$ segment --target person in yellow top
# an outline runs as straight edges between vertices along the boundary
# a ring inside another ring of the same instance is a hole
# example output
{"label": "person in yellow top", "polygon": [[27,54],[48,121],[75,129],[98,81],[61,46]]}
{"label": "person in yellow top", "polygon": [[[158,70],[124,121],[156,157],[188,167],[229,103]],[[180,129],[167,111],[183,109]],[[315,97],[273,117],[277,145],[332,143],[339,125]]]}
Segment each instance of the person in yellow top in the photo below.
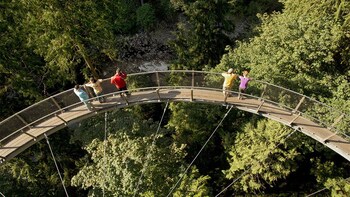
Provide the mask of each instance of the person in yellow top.
{"label": "person in yellow top", "polygon": [[223,85],[223,93],[225,97],[227,93],[228,97],[229,96],[231,95],[226,91],[230,91],[232,89],[233,81],[238,78],[237,74],[232,73],[235,71],[231,68],[226,72],[222,73],[222,75],[224,78],[225,79]]}
{"label": "person in yellow top", "polygon": [[102,80],[103,79],[98,79],[96,80],[95,78],[91,77],[89,82],[86,84],[85,85],[89,87],[93,88],[94,92],[98,98],[99,102],[101,103],[106,102],[106,98],[104,96],[100,96],[103,95],[103,91],[101,86]]}

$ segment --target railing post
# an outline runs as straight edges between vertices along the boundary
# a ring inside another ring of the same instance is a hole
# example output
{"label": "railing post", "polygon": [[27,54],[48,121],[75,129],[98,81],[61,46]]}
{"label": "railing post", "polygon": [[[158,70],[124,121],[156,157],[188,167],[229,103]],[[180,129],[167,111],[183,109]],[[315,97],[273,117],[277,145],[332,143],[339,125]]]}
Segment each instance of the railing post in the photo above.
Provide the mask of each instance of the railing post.
{"label": "railing post", "polygon": [[51,99],[56,106],[57,108],[61,110],[61,112],[65,112],[64,111],[58,103],[54,98],[55,97],[51,97]]}
{"label": "railing post", "polygon": [[18,114],[16,114],[16,117],[21,120],[24,124],[30,128],[33,126],[31,126]]}
{"label": "railing post", "polygon": [[267,86],[267,84],[264,84],[264,87],[259,99],[259,100],[263,99],[263,97],[265,93]]}
{"label": "railing post", "polygon": [[292,112],[293,113],[297,112],[297,111],[305,99],[305,96],[303,96],[295,108]]}
{"label": "railing post", "polygon": [[329,129],[335,128],[334,127],[338,122],[340,122],[340,121],[344,116],[344,114],[343,114],[339,116],[334,122]]}
{"label": "railing post", "polygon": [[156,71],[156,75],[157,83],[158,87],[160,87],[160,82],[159,75],[158,71]]}
{"label": "railing post", "polygon": [[60,120],[64,122],[65,125],[69,124],[61,117],[57,114],[55,114],[56,117],[60,119]]}
{"label": "railing post", "polygon": [[[334,127],[344,116],[344,114],[343,114],[339,116],[330,127],[327,128],[330,130],[333,128],[334,128]],[[325,144],[326,143],[327,143],[329,138],[333,137],[333,136],[337,135],[338,132],[333,133],[332,135],[328,136],[323,140]]]}
{"label": "railing post", "polygon": [[28,133],[23,130],[21,130],[22,133],[27,135],[33,138],[34,142],[35,141],[38,139],[36,137]]}
{"label": "railing post", "polygon": [[192,88],[193,88],[195,83],[194,76],[194,70],[192,70]]}
{"label": "railing post", "polygon": [[195,82],[194,77],[194,70],[192,70],[192,79],[191,92],[191,98],[190,99],[192,103],[193,101],[193,91],[195,90],[193,90]]}
{"label": "railing post", "polygon": [[256,111],[256,113],[258,113],[265,101],[263,100],[262,100],[260,105],[258,107]]}
{"label": "railing post", "polygon": [[159,103],[161,101],[160,92],[159,94],[160,89],[158,89],[160,88],[156,89],[156,91],[158,98]]}
{"label": "railing post", "polygon": [[297,118],[302,114],[300,112],[298,113],[297,114],[289,123],[289,125],[292,125]]}

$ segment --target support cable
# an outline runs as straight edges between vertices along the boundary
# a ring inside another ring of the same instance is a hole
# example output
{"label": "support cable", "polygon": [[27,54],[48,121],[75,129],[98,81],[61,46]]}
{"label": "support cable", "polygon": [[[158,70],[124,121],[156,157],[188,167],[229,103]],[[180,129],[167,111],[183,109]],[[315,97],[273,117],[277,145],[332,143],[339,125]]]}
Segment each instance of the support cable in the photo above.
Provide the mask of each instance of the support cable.
{"label": "support cable", "polygon": [[[216,195],[214,196],[217,197],[224,192],[230,187],[237,181],[250,171],[253,166],[252,164],[250,167],[240,174],[240,176],[232,181],[231,183],[220,192]],[[286,140],[293,134],[298,130],[294,130],[294,131],[287,135],[284,139],[285,140]],[[282,144],[282,140],[281,139],[280,143],[277,144],[273,149],[277,148],[278,146]]]}
{"label": "support cable", "polygon": [[5,195],[0,192],[0,195],[3,197],[5,197]]}
{"label": "support cable", "polygon": [[317,191],[307,195],[306,197],[309,197],[321,192],[327,189],[328,188],[324,188],[322,189],[321,189]]}
{"label": "support cable", "polygon": [[165,114],[169,103],[169,100],[168,100],[165,107],[160,121],[159,122],[157,130],[153,138],[152,144],[150,148],[147,150],[147,154],[146,161],[141,171],[141,174],[138,181],[136,189],[134,193],[134,197],[138,191],[139,187],[140,183],[141,184],[143,176],[145,171],[148,166],[149,160],[151,155],[151,151],[152,151],[155,145],[155,142],[158,135],[159,129],[160,131],[161,124],[163,120]]}
{"label": "support cable", "polygon": [[[324,187],[326,188],[321,189],[317,191],[307,195],[306,197],[309,197],[314,195],[327,189],[329,188]],[[350,177],[346,178],[345,181],[348,181],[346,182],[350,183],[349,180],[350,182]]]}
{"label": "support cable", "polygon": [[65,192],[66,196],[69,197],[68,193],[64,184],[64,182],[59,169],[54,155],[51,147],[47,136],[45,132],[44,135],[46,139],[47,145],[48,143],[49,149],[50,151],[55,165],[58,172],[59,177],[60,179]]}
{"label": "support cable", "polygon": [[181,176],[176,183],[172,188],[168,194],[167,197],[169,197],[173,191],[177,186],[187,172],[199,155],[210,140],[217,130],[222,123],[223,121],[229,113],[233,107],[233,104],[228,110],[224,116],[215,129],[207,140],[199,151],[195,157],[186,169],[182,174]]}
{"label": "support cable", "polygon": [[[103,154],[104,162],[106,165],[106,155],[107,139],[107,125],[108,127],[107,122],[108,112],[105,112],[105,126],[104,124],[105,129],[104,134],[105,132],[104,139],[104,152]],[[104,179],[102,189],[103,197],[105,196],[105,188],[106,176],[104,176]]]}

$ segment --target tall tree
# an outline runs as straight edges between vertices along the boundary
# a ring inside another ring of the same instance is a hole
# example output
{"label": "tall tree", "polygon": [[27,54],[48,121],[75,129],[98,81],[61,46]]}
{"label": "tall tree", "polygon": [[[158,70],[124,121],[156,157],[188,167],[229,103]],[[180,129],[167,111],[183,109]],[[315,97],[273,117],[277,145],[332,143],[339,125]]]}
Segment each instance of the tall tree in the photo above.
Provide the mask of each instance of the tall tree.
{"label": "tall tree", "polygon": [[[235,66],[240,72],[244,69],[250,69],[253,77],[257,79],[261,79],[275,84],[283,86],[325,102],[335,108],[341,109],[342,113],[350,113],[350,108],[345,106],[350,106],[349,97],[349,91],[345,91],[349,88],[350,73],[350,69],[348,61],[349,56],[348,37],[349,28],[348,19],[350,17],[348,9],[349,5],[348,1],[328,1],[324,0],[320,1],[314,0],[311,1],[303,0],[294,1],[290,0],[283,1],[285,7],[283,12],[277,12],[270,15],[265,14],[259,16],[262,22],[261,26],[257,28],[258,35],[250,39],[249,42],[238,42],[236,48],[229,48],[229,52],[223,56],[220,65],[216,68],[220,70],[225,70],[229,67]],[[337,129],[349,134],[350,116],[346,115],[337,126]],[[324,122],[332,122],[338,117],[331,117],[331,112],[326,115],[318,117]]]}
{"label": "tall tree", "polygon": [[106,51],[110,51],[115,43],[111,29],[111,26],[105,18],[108,12],[105,12],[105,8],[97,2],[90,1],[78,2],[52,0],[47,1],[29,0],[31,1],[21,1],[27,11],[25,25],[28,30],[28,37],[27,41],[29,45],[34,47],[37,54],[43,56],[49,68],[56,71],[74,77],[74,71],[79,63],[83,62],[87,67],[93,76],[98,77],[98,73],[94,64],[96,54],[102,54]]}
{"label": "tall tree", "polygon": [[224,53],[224,49],[227,44],[231,44],[229,39],[223,32],[223,30],[229,31],[233,31],[233,24],[227,20],[226,16],[230,8],[230,4],[226,0],[211,1],[201,0],[193,1],[173,0],[171,2],[175,8],[180,10],[185,14],[186,19],[178,23],[176,35],[176,39],[173,44],[173,47],[177,54],[177,59],[174,65],[175,68],[180,68],[201,70],[206,66],[210,68],[215,66],[219,61],[220,57]]}
{"label": "tall tree", "polygon": [[234,145],[228,146],[229,154],[229,160],[230,168],[224,171],[226,177],[233,180],[239,178],[233,186],[236,191],[250,192],[260,190],[264,190],[268,185],[272,185],[280,179],[284,179],[287,175],[296,169],[296,163],[295,158],[299,154],[295,147],[289,148],[294,142],[294,140],[288,139],[286,141],[286,136],[291,133],[291,130],[277,122],[264,120],[259,120],[256,127],[255,127],[253,123],[248,123],[242,132],[237,135]]}
{"label": "tall tree", "polygon": [[[169,137],[169,131],[162,128],[156,136],[156,132],[158,125],[151,120],[144,120],[140,119],[128,110],[121,110],[110,114],[108,130],[110,134],[106,141],[95,139],[91,141],[91,138],[78,138],[84,141],[85,147],[91,157],[91,161],[87,158],[81,161],[81,170],[72,178],[72,184],[87,189],[93,194],[100,195],[103,190],[108,194],[112,196],[133,196],[136,191],[142,196],[161,196],[168,193],[179,177],[178,175],[184,170],[185,163],[183,159],[186,154],[184,150],[185,145],[174,143]],[[190,184],[194,194],[208,191],[206,184],[207,177],[202,176],[195,170],[182,180]],[[98,132],[98,127],[90,128],[88,121],[81,126],[85,133],[93,132],[101,137],[104,132]],[[188,190],[180,186],[180,194],[185,195]],[[85,143],[90,141],[92,143]]]}

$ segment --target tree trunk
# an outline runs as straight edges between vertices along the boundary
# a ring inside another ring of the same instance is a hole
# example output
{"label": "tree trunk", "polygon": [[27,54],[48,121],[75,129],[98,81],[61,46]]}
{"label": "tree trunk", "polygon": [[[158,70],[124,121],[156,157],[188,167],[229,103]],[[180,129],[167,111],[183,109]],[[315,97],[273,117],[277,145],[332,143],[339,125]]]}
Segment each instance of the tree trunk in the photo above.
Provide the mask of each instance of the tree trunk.
{"label": "tree trunk", "polygon": [[85,51],[85,49],[83,45],[78,42],[77,41],[76,45],[78,49],[78,51],[83,58],[87,66],[90,70],[94,78],[98,79],[99,77],[99,76],[96,71],[95,67],[92,65],[91,61],[87,55]]}

